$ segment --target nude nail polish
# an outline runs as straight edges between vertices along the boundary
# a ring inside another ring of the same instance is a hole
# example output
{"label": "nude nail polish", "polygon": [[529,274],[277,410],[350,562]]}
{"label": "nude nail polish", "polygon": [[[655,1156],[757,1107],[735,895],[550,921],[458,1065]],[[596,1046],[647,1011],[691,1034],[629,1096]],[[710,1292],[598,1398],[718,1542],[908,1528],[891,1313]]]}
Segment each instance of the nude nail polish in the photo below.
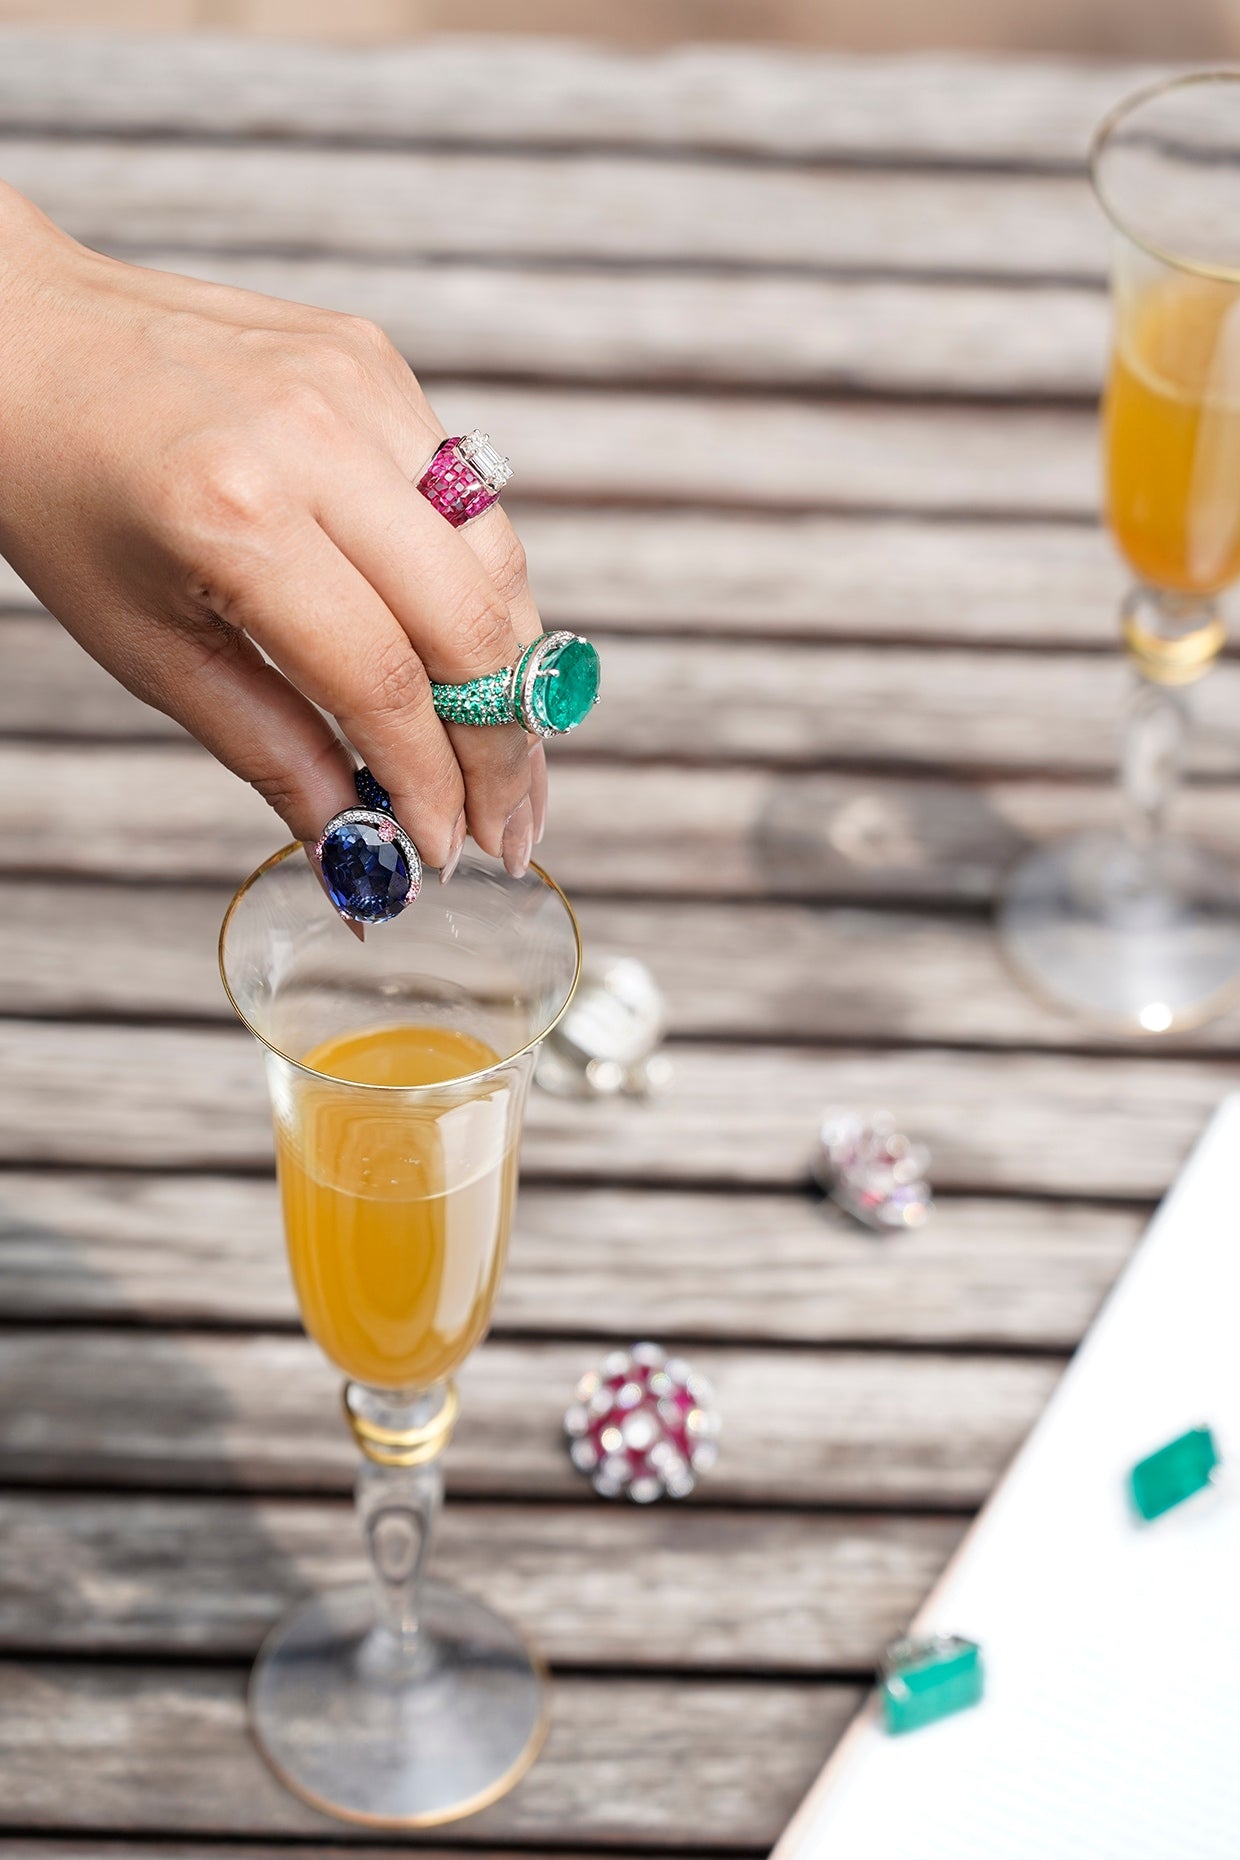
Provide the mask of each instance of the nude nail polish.
{"label": "nude nail polish", "polygon": [[446,884],[452,876],[458,866],[465,842],[466,832],[465,812],[461,810],[455,823],[448,854],[440,871],[440,884]]}
{"label": "nude nail polish", "polygon": [[548,778],[545,747],[539,742],[530,750],[530,769],[531,773],[530,798],[533,812],[534,844],[538,846],[542,841],[546,827],[548,796]]}
{"label": "nude nail polish", "polygon": [[527,795],[509,817],[505,825],[502,843],[502,856],[504,865],[510,876],[520,878],[528,869],[533,846],[534,830],[534,818],[530,799]]}

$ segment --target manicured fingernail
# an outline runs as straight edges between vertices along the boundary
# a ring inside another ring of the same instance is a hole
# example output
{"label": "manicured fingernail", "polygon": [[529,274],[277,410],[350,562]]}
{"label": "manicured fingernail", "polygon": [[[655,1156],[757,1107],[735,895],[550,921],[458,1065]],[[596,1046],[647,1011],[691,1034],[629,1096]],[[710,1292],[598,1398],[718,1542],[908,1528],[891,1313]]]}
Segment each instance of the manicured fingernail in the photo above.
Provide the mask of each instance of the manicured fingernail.
{"label": "manicured fingernail", "polygon": [[509,817],[505,825],[502,843],[502,855],[504,866],[511,877],[520,878],[528,870],[534,837],[534,819],[530,799],[527,795]]}
{"label": "manicured fingernail", "polygon": [[533,811],[534,833],[534,844],[540,844],[544,835],[547,817],[548,783],[546,753],[542,743],[536,743],[530,751],[530,768],[531,774],[530,797]]}
{"label": "manicured fingernail", "polygon": [[440,884],[446,884],[457,869],[464,845],[466,834],[465,814],[463,809],[458,815],[454,827],[448,854],[440,871]]}

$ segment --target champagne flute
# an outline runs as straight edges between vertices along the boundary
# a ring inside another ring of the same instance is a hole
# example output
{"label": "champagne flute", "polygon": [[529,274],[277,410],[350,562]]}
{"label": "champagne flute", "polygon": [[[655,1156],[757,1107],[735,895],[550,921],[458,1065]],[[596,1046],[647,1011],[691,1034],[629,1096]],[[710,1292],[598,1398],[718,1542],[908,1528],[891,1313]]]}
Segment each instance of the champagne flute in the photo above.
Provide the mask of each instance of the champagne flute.
{"label": "champagne flute", "polygon": [[485,1605],[422,1575],[443,1488],[439,1460],[458,1412],[452,1376],[487,1330],[513,1214],[522,1119],[537,1045],[570,1003],[581,965],[577,922],[561,891],[535,867],[518,880],[482,854],[466,854],[449,887],[430,886],[411,910],[360,940],[344,933],[299,845],[268,859],[232,899],[220,935],[221,975],[234,1008],[264,1049],[290,1267],[306,1329],[345,1377],[344,1414],[362,1455],[355,1496],[371,1581],[316,1597],[293,1611],[269,1636],[252,1673],[249,1715],[259,1747],[285,1784],[316,1807],[356,1823],[404,1828],[436,1825],[481,1808],[514,1785],[536,1756],[546,1729],[546,1675],[519,1632]]}
{"label": "champagne flute", "polygon": [[1227,638],[1217,598],[1240,577],[1240,74],[1204,73],[1170,80],[1127,99],[1099,126],[1090,166],[1096,195],[1112,224],[1112,347],[1103,411],[1106,510],[1112,536],[1136,579],[1121,609],[1122,635],[1133,674],[1121,755],[1123,822],[1118,830],[1083,833],[1039,850],[1023,862],[1009,882],[999,910],[1002,942],[1023,977],[1058,1004],[1121,1031],[1156,1033],[1203,1022],[1228,1001],[1240,980],[1240,888],[1232,868],[1209,849],[1172,833],[1167,825],[1184,755],[1190,687],[1211,667]]}

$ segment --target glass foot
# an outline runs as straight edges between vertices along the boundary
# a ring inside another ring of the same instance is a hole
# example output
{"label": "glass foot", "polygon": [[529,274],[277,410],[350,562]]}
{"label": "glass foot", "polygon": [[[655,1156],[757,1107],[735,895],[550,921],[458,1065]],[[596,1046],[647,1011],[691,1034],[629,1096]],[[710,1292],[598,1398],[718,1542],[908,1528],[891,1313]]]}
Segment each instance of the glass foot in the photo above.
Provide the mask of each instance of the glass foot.
{"label": "glass foot", "polygon": [[249,1686],[250,1721],[259,1748],[283,1784],[316,1808],[348,1821],[397,1828],[429,1827],[479,1811],[514,1787],[535,1760],[547,1730],[548,1691],[545,1672],[514,1627],[479,1603],[430,1581],[421,1593],[419,1645],[415,1656],[399,1656],[393,1639],[375,1626],[374,1596],[366,1584],[331,1592],[297,1608],[274,1629],[258,1655]]}
{"label": "glass foot", "polygon": [[1022,978],[1038,993],[1068,1011],[1116,1031],[1156,1034],[1203,1023],[1222,1009],[1240,984],[1240,887],[1233,869],[1206,849],[1188,841],[1162,840],[1142,850],[1117,833],[1091,832],[1043,847],[1023,862],[1009,880],[999,906],[998,925],[1001,945]]}

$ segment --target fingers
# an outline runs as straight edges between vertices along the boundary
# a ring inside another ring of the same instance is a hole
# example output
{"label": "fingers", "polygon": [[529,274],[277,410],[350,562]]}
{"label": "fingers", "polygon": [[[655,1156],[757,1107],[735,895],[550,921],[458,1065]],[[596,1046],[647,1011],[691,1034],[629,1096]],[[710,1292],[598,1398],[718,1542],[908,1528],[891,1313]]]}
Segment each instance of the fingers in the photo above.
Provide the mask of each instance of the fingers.
{"label": "fingers", "polygon": [[529,588],[525,552],[510,520],[499,504],[495,505],[461,530],[460,536],[477,556],[507,606],[514,633],[521,644],[528,645],[543,632],[542,621]]}
{"label": "fingers", "polygon": [[245,629],[304,695],[336,717],[343,731],[392,796],[394,810],[429,865],[442,868],[463,839],[464,783],[447,735],[433,708],[427,674],[407,635],[378,593],[313,522],[301,517],[267,547],[238,551],[228,581],[203,589],[211,605],[235,627]]}
{"label": "fingers", "polygon": [[[403,484],[415,485],[446,433],[406,363],[376,329],[369,332],[371,361],[378,359],[388,384],[396,390],[396,406],[383,395],[377,398],[365,423],[373,443],[395,461]],[[497,504],[453,535],[475,555],[506,608],[518,650],[539,638],[544,628],[529,587],[524,550],[505,511]],[[470,823],[479,842],[494,850],[489,836],[506,804],[514,800],[515,751],[485,740],[495,732],[451,724],[447,729],[464,773],[470,800]],[[535,844],[541,839],[547,815],[546,757],[540,749],[530,768],[530,794]],[[503,841],[515,849],[520,839],[519,822],[512,821],[515,808],[504,816]],[[487,786],[498,762],[504,798],[490,797]],[[399,595],[388,598],[403,615]],[[449,527],[438,517],[441,530]]]}
{"label": "fingers", "polygon": [[130,612],[95,610],[89,649],[138,696],[178,721],[228,768],[255,788],[278,813],[296,839],[313,842],[331,815],[356,803],[350,756],[328,723],[242,635],[218,622],[191,628]]}
{"label": "fingers", "polygon": [[[357,470],[336,470],[325,489],[319,515],[324,528],[405,629],[431,679],[455,683],[500,670],[516,660],[524,642],[515,629],[509,605],[477,555],[416,490],[389,456],[371,451]],[[515,724],[499,727],[449,726],[448,735],[464,780],[466,817],[474,839],[486,850],[501,857],[516,876],[528,865],[533,838],[530,759],[525,733]]]}

